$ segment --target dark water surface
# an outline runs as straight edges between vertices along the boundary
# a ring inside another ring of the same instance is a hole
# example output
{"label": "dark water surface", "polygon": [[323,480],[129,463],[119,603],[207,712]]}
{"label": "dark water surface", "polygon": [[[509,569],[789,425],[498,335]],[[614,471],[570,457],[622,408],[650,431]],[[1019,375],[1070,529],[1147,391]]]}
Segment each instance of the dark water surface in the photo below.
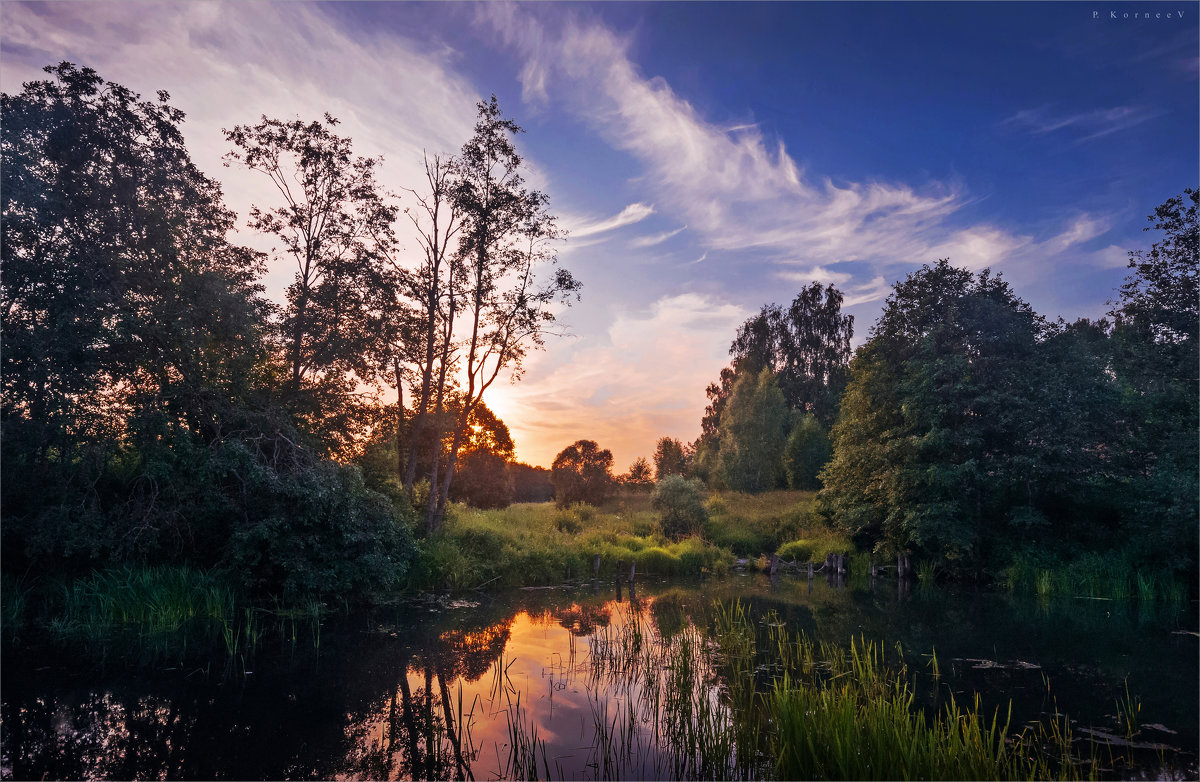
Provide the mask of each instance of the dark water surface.
{"label": "dark water surface", "polygon": [[[816,639],[846,644],[852,636],[901,645],[921,696],[935,703],[953,692],[961,702],[979,693],[986,709],[1013,703],[1013,726],[1059,713],[1069,714],[1077,736],[1118,736],[1116,703],[1128,694],[1140,702],[1138,743],[1153,756],[1141,774],[1196,778],[1200,687],[1196,603],[1173,606],[1081,599],[1055,601],[899,586],[893,580],[843,589],[828,583],[747,575],[707,582],[638,584],[635,597],[611,584],[443,599],[330,619],[322,624],[318,645],[311,639],[268,639],[244,674],[167,665],[140,672],[111,659],[105,666],[45,650],[21,649],[6,654],[0,673],[0,773],[5,779],[80,778],[500,778],[522,772],[531,735],[542,745],[539,774],[567,778],[691,776],[696,771],[655,737],[663,727],[652,710],[670,692],[669,671],[658,670],[652,655],[644,655],[649,670],[632,670],[609,653],[622,633],[637,627],[649,642],[664,638],[706,651],[714,600],[741,600],[756,617],[775,616]],[[724,687],[716,668],[708,663],[698,677],[719,712]],[[614,760],[613,734],[637,750]],[[928,675],[934,650],[942,678]]]}

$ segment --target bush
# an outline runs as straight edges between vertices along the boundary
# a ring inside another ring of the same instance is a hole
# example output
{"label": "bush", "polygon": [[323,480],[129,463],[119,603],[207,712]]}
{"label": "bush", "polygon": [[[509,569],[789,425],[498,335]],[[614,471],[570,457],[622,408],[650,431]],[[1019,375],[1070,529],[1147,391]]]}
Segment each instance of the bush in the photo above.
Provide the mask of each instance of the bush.
{"label": "bush", "polygon": [[783,544],[776,553],[780,559],[789,560],[794,560],[798,562],[808,562],[813,561],[813,555],[814,547],[812,541],[804,540],[797,540]]}
{"label": "bush", "polygon": [[734,515],[718,519],[710,519],[704,528],[704,536],[715,545],[729,549],[738,557],[748,557],[762,553],[773,548],[772,538],[759,530],[757,525],[752,524],[740,516]]}
{"label": "bush", "polygon": [[415,549],[407,526],[387,497],[366,488],[359,468],[322,460],[280,471],[270,470],[237,444],[226,447],[222,465],[244,488],[240,503],[246,511],[234,524],[227,551],[227,561],[252,587],[266,592],[291,594],[332,593],[348,598],[399,587]]}
{"label": "bush", "polygon": [[558,531],[573,535],[577,534],[583,530],[583,526],[574,511],[563,511],[556,515],[555,526]]}
{"label": "bush", "polygon": [[659,482],[656,486],[653,499],[653,507],[662,513],[661,523],[664,535],[673,539],[677,539],[700,532],[708,518],[703,502],[703,485],[696,479],[687,479],[677,475],[672,475]]}

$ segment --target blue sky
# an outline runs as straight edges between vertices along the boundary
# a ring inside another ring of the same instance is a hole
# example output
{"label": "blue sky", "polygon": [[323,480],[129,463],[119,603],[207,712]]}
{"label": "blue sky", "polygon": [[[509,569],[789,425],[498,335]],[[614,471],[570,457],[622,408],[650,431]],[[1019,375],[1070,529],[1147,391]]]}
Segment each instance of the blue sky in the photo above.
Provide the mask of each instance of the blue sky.
{"label": "blue sky", "polygon": [[[590,438],[613,450],[619,470],[652,450],[657,436],[696,437],[706,385],[720,370],[736,326],[766,302],[786,303],[808,281],[835,282],[844,292],[862,342],[892,283],[923,263],[947,256],[956,266],[998,269],[1039,312],[1050,317],[1099,317],[1123,276],[1127,250],[1149,245],[1145,217],[1160,202],[1198,183],[1200,5],[1193,3],[518,3],[6,3],[0,4],[0,87],[11,94],[48,63],[71,59],[148,96],[163,88],[188,115],[184,131],[198,166],[224,183],[228,203],[240,213],[271,196],[265,182],[221,165],[222,128],[268,116],[339,116],[360,153],[385,155],[385,179],[395,189],[418,184],[421,150],[454,151],[470,134],[475,101],[494,92],[527,132],[520,142],[530,173],[572,235],[558,255],[584,282],[583,300],[562,315],[572,332],[530,359],[523,382],[497,388],[489,403],[513,430],[520,459],[543,464],[575,439]],[[278,296],[291,275],[283,261],[273,266],[267,285]]]}

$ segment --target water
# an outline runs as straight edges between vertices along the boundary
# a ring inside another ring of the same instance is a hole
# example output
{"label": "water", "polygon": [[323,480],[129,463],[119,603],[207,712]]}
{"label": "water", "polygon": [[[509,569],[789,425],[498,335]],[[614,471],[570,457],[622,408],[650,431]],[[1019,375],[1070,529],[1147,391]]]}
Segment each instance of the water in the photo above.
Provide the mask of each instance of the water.
{"label": "water", "polygon": [[[0,773],[5,778],[499,778],[529,773],[531,739],[539,775],[578,779],[695,777],[706,774],[701,758],[678,752],[680,689],[693,688],[687,708],[704,712],[715,725],[727,717],[728,684],[714,665],[710,639],[713,600],[741,600],[760,618],[774,611],[779,620],[818,639],[843,642],[858,636],[902,645],[920,699],[936,704],[953,692],[962,703],[978,692],[986,709],[1013,703],[1013,725],[1067,713],[1078,736],[1119,736],[1116,703],[1128,693],[1140,700],[1138,750],[1118,745],[1116,755],[1137,753],[1142,775],[1196,778],[1199,738],[1196,604],[1171,608],[1128,601],[1068,600],[1046,603],[1029,598],[898,587],[893,580],[842,588],[824,582],[746,575],[706,583],[638,584],[635,596],[612,586],[530,590],[403,605],[326,620],[318,638],[273,639],[262,646],[244,672],[161,664],[147,673],[113,659],[102,665],[39,648],[6,653],[0,699]],[[689,649],[695,670],[682,671],[658,657],[666,647]],[[620,650],[638,630],[638,665]],[[928,664],[935,649],[941,678],[934,678]]]}

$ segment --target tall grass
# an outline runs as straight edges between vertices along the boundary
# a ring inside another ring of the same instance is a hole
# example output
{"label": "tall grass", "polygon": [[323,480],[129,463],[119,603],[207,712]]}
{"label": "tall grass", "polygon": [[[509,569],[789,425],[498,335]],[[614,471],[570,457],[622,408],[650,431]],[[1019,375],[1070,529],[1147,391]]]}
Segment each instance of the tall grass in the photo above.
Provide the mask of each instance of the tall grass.
{"label": "tall grass", "polygon": [[[660,633],[632,606],[620,620],[596,629],[589,638],[591,742],[587,745],[589,774],[598,779],[645,778],[700,779],[1072,779],[1096,777],[1102,770],[1097,756],[1078,757],[1066,716],[1014,728],[1010,706],[985,712],[977,695],[963,704],[941,682],[935,654],[928,663],[941,703],[919,704],[903,650],[858,637],[843,645],[815,641],[791,631],[771,613],[756,621],[740,602],[716,607],[707,633],[691,624],[668,636]],[[544,742],[522,714],[509,714],[511,757],[506,771],[521,778],[553,777]],[[1117,707],[1123,723],[1135,724],[1138,704],[1128,696]]]}
{"label": "tall grass", "polygon": [[1089,760],[1081,762],[1071,756],[1071,737],[1066,723],[1039,724],[1011,731],[1011,711],[983,713],[977,696],[969,707],[962,705],[952,695],[940,710],[925,710],[914,705],[913,681],[899,647],[892,656],[877,642],[852,638],[848,646],[814,642],[802,634],[793,634],[771,616],[765,617],[763,639],[740,602],[720,609],[716,622],[729,676],[742,682],[741,702],[758,702],[767,725],[774,776],[781,779],[830,778],[853,779],[938,778],[961,779],[1073,778],[1098,774],[1098,763]]}
{"label": "tall grass", "polygon": [[1053,597],[1080,597],[1098,599],[1122,599],[1134,597],[1146,603],[1158,601],[1174,604],[1186,600],[1188,588],[1175,574],[1143,568],[1122,552],[1099,553],[1088,552],[1068,562],[1059,562],[1055,558],[1023,552],[1017,555],[1001,575],[1000,582],[1011,592],[1035,594],[1044,600]]}
{"label": "tall grass", "polygon": [[226,672],[246,672],[256,649],[268,635],[296,644],[302,640],[319,649],[322,604],[312,599],[297,603],[285,603],[276,598],[273,606],[254,606],[233,580],[218,572],[175,566],[144,566],[126,565],[105,569],[64,583],[41,595],[41,623],[50,640],[102,661],[115,654],[135,663],[210,663],[224,659]]}
{"label": "tall grass", "polygon": [[601,508],[578,506],[564,510],[547,503],[517,504],[501,510],[486,511],[457,507],[440,534],[423,542],[421,555],[410,574],[409,589],[466,589],[549,585],[593,577],[595,556],[601,556],[600,578],[613,578],[620,563],[626,572],[631,563],[636,563],[638,576],[676,576],[726,572],[732,556],[728,551],[697,537],[674,542],[662,537],[654,511],[641,508],[641,497],[628,497]]}

